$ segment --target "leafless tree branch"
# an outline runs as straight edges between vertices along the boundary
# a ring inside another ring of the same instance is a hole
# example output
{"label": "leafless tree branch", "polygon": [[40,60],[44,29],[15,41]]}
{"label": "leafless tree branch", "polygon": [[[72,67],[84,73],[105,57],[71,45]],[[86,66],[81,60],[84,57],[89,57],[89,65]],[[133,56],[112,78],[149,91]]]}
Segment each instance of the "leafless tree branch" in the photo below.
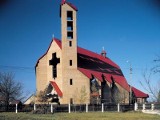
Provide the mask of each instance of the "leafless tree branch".
{"label": "leafless tree branch", "polygon": [[22,97],[23,92],[23,88],[22,83],[18,82],[14,80],[14,74],[10,72],[5,72],[7,73],[3,72],[5,73],[0,73],[0,96],[3,100],[6,106],[6,110],[8,110],[9,101],[10,102],[14,100],[21,100],[25,97]]}

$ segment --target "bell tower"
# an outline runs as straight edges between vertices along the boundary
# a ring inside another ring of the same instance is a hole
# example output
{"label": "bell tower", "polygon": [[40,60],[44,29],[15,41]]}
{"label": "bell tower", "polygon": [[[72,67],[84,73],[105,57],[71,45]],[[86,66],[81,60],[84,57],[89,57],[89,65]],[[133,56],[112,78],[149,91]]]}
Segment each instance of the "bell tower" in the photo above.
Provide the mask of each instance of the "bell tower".
{"label": "bell tower", "polygon": [[68,90],[69,86],[69,81],[73,81],[74,82],[76,74],[77,68],[77,28],[76,24],[77,18],[77,9],[74,5],[70,3],[65,0],[62,0],[61,5],[60,11],[61,21],[61,28],[62,52],[62,60],[61,58],[62,66],[62,87],[64,95],[63,98],[64,96],[63,100],[66,102],[69,102],[67,98],[67,97],[71,95]]}
{"label": "bell tower", "polygon": [[76,24],[77,16],[76,17],[77,12],[77,8],[73,5],[72,4],[67,2],[66,0],[62,0],[61,5],[61,11],[60,16],[61,14],[61,33],[62,39],[61,37],[62,41],[62,61],[63,67],[68,68],[77,69],[77,28]]}

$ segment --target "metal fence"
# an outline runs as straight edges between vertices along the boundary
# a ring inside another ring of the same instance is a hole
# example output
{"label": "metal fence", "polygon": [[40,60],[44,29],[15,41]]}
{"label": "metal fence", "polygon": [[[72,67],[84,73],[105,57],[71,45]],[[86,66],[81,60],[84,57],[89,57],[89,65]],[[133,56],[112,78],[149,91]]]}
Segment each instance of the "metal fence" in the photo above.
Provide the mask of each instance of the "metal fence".
{"label": "metal fence", "polygon": [[136,109],[141,110],[160,110],[160,103],[147,103],[145,104],[138,104],[138,108]]}
{"label": "metal fence", "polygon": [[[42,113],[50,113],[67,112],[94,112],[98,111],[100,112],[111,111],[115,111],[122,112],[131,111],[136,110],[134,111],[141,110],[160,110],[160,104],[156,103],[157,104],[148,104],[150,103],[144,104],[137,104],[137,103],[133,105],[123,104],[117,104],[119,105],[113,104],[93,104],[81,104],[83,105],[69,104],[58,105],[48,104],[39,104],[21,105],[9,105],[8,108],[7,112],[25,112]],[[2,105],[0,105],[0,112],[5,112],[6,110],[6,106]]]}
{"label": "metal fence", "polygon": [[[16,110],[16,105],[10,105],[8,106],[8,109],[7,106],[3,105],[3,104],[0,104],[0,112],[4,112],[4,111],[12,112]],[[6,110],[7,109],[7,110]]]}

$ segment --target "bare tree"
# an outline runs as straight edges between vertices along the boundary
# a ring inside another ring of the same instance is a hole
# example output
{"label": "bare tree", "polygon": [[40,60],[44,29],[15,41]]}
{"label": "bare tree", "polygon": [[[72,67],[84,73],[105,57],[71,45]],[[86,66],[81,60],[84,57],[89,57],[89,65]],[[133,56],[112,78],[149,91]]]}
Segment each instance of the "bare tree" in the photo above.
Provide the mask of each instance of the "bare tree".
{"label": "bare tree", "polygon": [[83,85],[79,91],[77,87],[76,91],[77,91],[73,96],[74,100],[74,104],[78,103],[81,104],[86,104],[88,99],[87,94],[86,87],[84,86]]}
{"label": "bare tree", "polygon": [[9,104],[12,101],[17,100],[21,100],[25,97],[22,97],[23,91],[22,83],[18,82],[14,80],[14,74],[10,72],[3,72],[5,73],[0,73],[0,97],[3,98],[3,101],[6,107],[5,108],[7,112]]}
{"label": "bare tree", "polygon": [[114,93],[114,98],[113,96],[114,101],[116,104],[119,103],[125,104],[128,98],[128,96],[126,90],[121,90],[123,91],[116,90],[116,93]]}
{"label": "bare tree", "polygon": [[158,55],[154,61],[155,65],[154,66],[151,70],[156,74],[156,73],[160,73],[160,55],[159,57]]}
{"label": "bare tree", "polygon": [[[152,99],[154,100],[152,101],[160,102],[160,77],[156,85],[152,83],[154,82],[152,81],[155,80],[155,76],[158,75],[159,78],[159,75],[157,74],[160,74],[160,56],[157,56],[157,57],[154,61],[155,64],[154,67],[149,70],[147,69],[144,71],[142,75],[143,75],[144,81],[140,81],[140,83],[146,91],[150,94]],[[154,79],[153,78],[154,76]]]}
{"label": "bare tree", "polygon": [[80,91],[80,92],[79,96],[80,94],[79,99],[80,104],[85,104],[87,99],[87,94],[85,85],[84,87],[83,85]]}
{"label": "bare tree", "polygon": [[36,98],[37,102],[40,103],[46,103],[47,102],[47,98],[44,96],[46,95],[45,91],[41,91],[37,93]]}
{"label": "bare tree", "polygon": [[82,109],[82,104],[86,104],[88,99],[87,94],[86,87],[84,86],[83,85],[79,91],[77,87],[76,90],[75,94],[73,94],[74,105],[74,109],[76,112],[76,104],[79,104],[80,106],[80,112]]}

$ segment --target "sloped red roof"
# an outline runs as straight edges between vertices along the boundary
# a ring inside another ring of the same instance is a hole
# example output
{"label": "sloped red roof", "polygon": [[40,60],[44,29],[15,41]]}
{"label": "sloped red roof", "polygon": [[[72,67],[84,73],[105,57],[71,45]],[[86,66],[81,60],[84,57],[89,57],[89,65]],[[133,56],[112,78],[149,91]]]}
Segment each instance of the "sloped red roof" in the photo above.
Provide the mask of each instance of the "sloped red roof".
{"label": "sloped red roof", "polygon": [[112,83],[112,78],[113,78],[115,82],[128,91],[129,91],[129,86],[125,78],[123,77],[125,76],[111,75],[113,74],[103,73],[95,71],[82,68],[78,68],[79,71],[81,72],[90,79],[92,78],[92,75],[96,78],[101,81],[103,81],[103,79],[102,75],[106,78],[104,79],[110,83]]}
{"label": "sloped red roof", "polygon": [[60,98],[61,96],[62,98],[63,94],[62,92],[56,83],[52,81],[50,81],[50,82],[52,86],[55,90]]}
{"label": "sloped red roof", "polygon": [[[122,87],[128,91],[129,91],[129,86],[120,68],[120,67],[107,57],[106,58],[101,55],[85,49],[80,47],[77,47],[78,57],[78,70],[81,72],[90,79],[92,78],[92,75],[98,79],[98,80],[103,81],[102,74],[108,82],[112,83],[111,76],[113,77],[114,81],[120,85]],[[61,42],[57,39],[55,39],[56,42],[61,49]]]}
{"label": "sloped red roof", "polygon": [[66,0],[62,0],[61,5],[66,4],[67,4],[75,10],[78,11],[77,7],[71,3],[67,2]]}
{"label": "sloped red roof", "polygon": [[111,65],[118,68],[119,70],[119,66],[112,61],[107,57],[106,58],[99,54],[93,52],[80,47],[77,48],[78,53],[84,55],[95,58],[101,61],[106,62]]}
{"label": "sloped red roof", "polygon": [[[112,83],[112,79],[118,84],[129,92],[129,86],[119,66],[107,57],[106,58],[101,55],[85,49],[83,48],[77,47],[78,63],[78,70],[81,72],[90,79],[92,78],[92,75],[96,78],[101,81],[103,81],[103,77],[106,78],[104,79],[110,83]],[[55,41],[62,50],[61,41],[55,38],[51,40],[51,42],[49,47],[45,54],[40,57],[37,62],[36,65],[37,66],[40,59],[44,57],[47,53],[53,41]],[[135,93],[136,97],[144,97],[148,96],[148,95],[135,88],[133,88],[133,92]],[[59,88],[57,88],[57,91],[60,91],[59,93],[62,97],[62,93]],[[52,84],[57,84],[55,83],[54,83]]]}
{"label": "sloped red roof", "polygon": [[133,91],[136,98],[148,98],[149,96],[149,95],[141,91],[134,87],[132,87],[132,91]]}

